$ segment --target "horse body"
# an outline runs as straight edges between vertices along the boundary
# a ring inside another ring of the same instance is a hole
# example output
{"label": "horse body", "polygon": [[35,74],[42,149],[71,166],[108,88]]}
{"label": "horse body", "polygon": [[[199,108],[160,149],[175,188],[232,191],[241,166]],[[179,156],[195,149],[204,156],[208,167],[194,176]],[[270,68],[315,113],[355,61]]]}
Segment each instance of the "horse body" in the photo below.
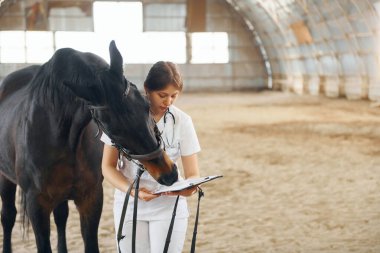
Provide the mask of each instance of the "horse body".
{"label": "horse body", "polygon": [[[81,231],[84,242],[84,253],[99,253],[97,232],[102,209],[103,199],[101,161],[103,144],[95,137],[99,124],[118,145],[137,154],[146,154],[158,149],[160,145],[154,130],[154,124],[149,113],[149,106],[136,87],[126,80],[122,72],[122,58],[114,42],[110,42],[110,65],[94,54],[81,52],[67,48],[58,50],[47,63],[40,66],[31,66],[15,72],[6,77],[0,87],[0,157],[0,195],[2,199],[1,220],[3,228],[3,252],[11,252],[11,235],[16,216],[15,195],[17,184],[22,189],[24,209],[32,224],[39,253],[51,253],[50,236],[50,215],[53,211],[58,233],[58,253],[67,252],[65,230],[68,213],[68,200],[73,200],[79,212],[81,224]],[[159,181],[169,185],[177,180],[177,169],[164,152],[155,152],[155,156],[143,161],[149,173]],[[107,108],[90,114],[89,106]]]}
{"label": "horse body", "polygon": [[[54,213],[60,240],[59,252],[66,252],[65,231],[64,227],[68,216],[67,200],[73,200],[78,208],[82,222],[84,231],[87,237],[85,241],[86,252],[98,252],[97,237],[97,229],[100,217],[102,205],[102,179],[100,165],[101,161],[102,143],[94,137],[97,129],[91,118],[90,113],[71,95],[72,101],[69,100],[62,104],[55,104],[47,97],[36,100],[32,81],[36,74],[44,70],[40,67],[34,66],[16,72],[2,83],[2,98],[0,102],[1,125],[0,130],[0,137],[2,141],[0,156],[1,184],[0,193],[3,199],[9,198],[9,191],[15,192],[15,184],[19,185],[25,195],[26,212],[31,220],[37,241],[39,252],[51,252],[49,239],[50,231],[50,214],[53,210],[57,209]],[[2,217],[3,225],[12,224],[11,220],[7,220],[8,216],[14,219],[15,213],[15,207],[7,208],[4,204]],[[10,231],[4,231],[4,240],[12,236],[5,234]],[[2,244],[11,246],[9,241]],[[54,89],[61,90],[59,86]],[[63,96],[64,91],[60,91]],[[46,79],[50,78],[47,74]]]}

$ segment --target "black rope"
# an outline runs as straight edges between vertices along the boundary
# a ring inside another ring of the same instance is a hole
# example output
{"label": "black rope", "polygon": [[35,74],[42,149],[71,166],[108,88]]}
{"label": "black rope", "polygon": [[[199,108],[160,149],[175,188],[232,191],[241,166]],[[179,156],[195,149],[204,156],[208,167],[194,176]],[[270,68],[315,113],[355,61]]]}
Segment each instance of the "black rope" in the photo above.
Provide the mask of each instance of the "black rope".
{"label": "black rope", "polygon": [[120,244],[120,242],[125,236],[122,235],[122,230],[124,222],[125,216],[125,215],[127,208],[129,200],[129,197],[133,186],[135,182],[135,180],[129,187],[127,192],[125,198],[122,210],[119,226],[117,235],[118,249],[119,253],[121,253]]}
{"label": "black rope", "polygon": [[175,218],[176,214],[177,206],[179,198],[179,194],[176,199],[176,201],[174,207],[170,224],[167,235],[164,248],[163,253],[167,253],[168,251],[169,246],[171,239],[172,232],[174,225]]}
{"label": "black rope", "polygon": [[[126,194],[122,210],[119,226],[117,235],[118,249],[119,253],[121,253],[120,245],[120,241],[126,237],[123,234],[122,236],[122,231],[124,223],[125,217],[126,212],[132,188],[135,184],[137,182],[139,182],[140,177],[144,170],[140,167],[133,182],[129,187]],[[135,192],[135,199],[139,198],[138,197],[138,191],[136,195],[136,189]]]}
{"label": "black rope", "polygon": [[[202,189],[198,186],[198,199],[196,216],[195,221],[193,234],[191,248],[191,253],[195,253],[196,242],[198,223],[199,217],[200,201],[203,196],[204,198],[204,193]],[[179,195],[178,195],[175,203],[173,211],[170,225],[168,231],[167,237],[165,242],[165,246],[163,252],[163,253],[167,253],[171,239],[172,231],[173,230],[176,213],[178,201],[179,199]]]}
{"label": "black rope", "polygon": [[137,176],[137,180],[135,185],[134,202],[133,217],[133,221],[132,240],[132,253],[135,253],[136,251],[135,247],[136,241],[136,236],[137,218],[137,213],[138,201],[139,185],[140,181],[140,177],[145,170],[141,166],[138,171]]}
{"label": "black rope", "polygon": [[[121,253],[120,245],[120,241],[126,237],[122,235],[122,230],[124,222],[126,212],[129,200],[129,197],[133,186],[135,186],[134,203],[133,215],[132,248],[132,253],[136,253],[136,238],[137,218],[138,196],[139,190],[139,186],[140,178],[144,171],[145,171],[143,165],[140,164],[138,171],[133,182],[129,187],[125,198],[122,210],[119,226],[117,236],[118,245],[118,249],[119,253]],[[192,240],[191,247],[191,253],[195,253],[196,242],[198,223],[199,217],[200,201],[203,196],[204,198],[204,193],[202,189],[198,186],[198,198],[197,209],[194,227]],[[178,195],[173,209],[172,216],[167,235],[164,248],[163,253],[167,253],[171,239],[172,232],[173,230],[176,213],[178,202],[180,196]]]}
{"label": "black rope", "polygon": [[200,201],[201,199],[204,195],[204,193],[200,187],[198,185],[198,200],[196,216],[194,228],[192,242],[191,247],[191,251],[189,252],[193,253],[195,252],[195,248],[196,242],[197,231],[199,215]]}

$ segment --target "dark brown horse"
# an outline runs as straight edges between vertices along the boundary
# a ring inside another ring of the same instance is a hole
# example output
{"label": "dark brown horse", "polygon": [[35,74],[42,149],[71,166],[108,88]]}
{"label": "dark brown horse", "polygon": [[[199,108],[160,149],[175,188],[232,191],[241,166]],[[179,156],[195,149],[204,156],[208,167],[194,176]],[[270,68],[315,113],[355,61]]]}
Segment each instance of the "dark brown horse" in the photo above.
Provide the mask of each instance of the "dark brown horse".
{"label": "dark brown horse", "polygon": [[17,184],[23,192],[24,207],[32,225],[39,253],[51,253],[50,236],[50,214],[53,212],[58,234],[58,253],[67,252],[65,234],[65,228],[68,215],[68,200],[74,200],[80,215],[81,231],[84,242],[84,253],[99,253],[97,236],[103,201],[102,178],[100,165],[103,145],[95,136],[99,127],[109,135],[117,148],[135,158],[140,159],[152,176],[161,183],[169,185],[177,180],[177,168],[161,150],[154,123],[149,113],[149,105],[135,86],[123,76],[122,58],[114,42],[110,42],[110,65],[94,54],[80,52],[67,48],[58,50],[47,63],[40,66],[31,66],[12,73],[4,79],[0,87],[0,194],[2,199],[1,220],[3,228],[3,252],[11,252],[11,235],[16,215],[15,194]]}

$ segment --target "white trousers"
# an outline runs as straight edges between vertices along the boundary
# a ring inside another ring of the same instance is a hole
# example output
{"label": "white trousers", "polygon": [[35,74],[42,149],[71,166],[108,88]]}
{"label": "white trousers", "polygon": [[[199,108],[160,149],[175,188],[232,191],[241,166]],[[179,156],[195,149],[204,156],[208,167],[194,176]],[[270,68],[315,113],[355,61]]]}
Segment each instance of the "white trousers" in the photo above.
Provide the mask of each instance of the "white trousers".
{"label": "white trousers", "polygon": [[[143,221],[138,220],[136,227],[136,253],[162,253],[164,249],[166,239],[170,223],[170,219],[165,220]],[[181,253],[182,251],[186,235],[188,221],[187,217],[182,219],[175,219],[171,240],[169,246],[168,253]],[[126,235],[120,242],[120,248],[122,253],[128,253],[132,252],[132,228],[133,224],[132,220],[124,221],[123,231],[122,235]],[[118,224],[115,230],[118,231]]]}

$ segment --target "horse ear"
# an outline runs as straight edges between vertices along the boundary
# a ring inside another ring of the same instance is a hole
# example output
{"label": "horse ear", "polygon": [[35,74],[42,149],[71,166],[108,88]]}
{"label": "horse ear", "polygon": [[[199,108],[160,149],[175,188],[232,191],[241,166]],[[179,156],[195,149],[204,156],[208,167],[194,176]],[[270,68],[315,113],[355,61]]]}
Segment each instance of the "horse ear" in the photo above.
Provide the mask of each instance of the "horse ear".
{"label": "horse ear", "polygon": [[110,70],[119,75],[120,76],[124,75],[123,74],[123,69],[122,64],[123,66],[123,60],[121,55],[118,49],[117,48],[114,40],[113,39],[110,43],[109,47],[110,57]]}

